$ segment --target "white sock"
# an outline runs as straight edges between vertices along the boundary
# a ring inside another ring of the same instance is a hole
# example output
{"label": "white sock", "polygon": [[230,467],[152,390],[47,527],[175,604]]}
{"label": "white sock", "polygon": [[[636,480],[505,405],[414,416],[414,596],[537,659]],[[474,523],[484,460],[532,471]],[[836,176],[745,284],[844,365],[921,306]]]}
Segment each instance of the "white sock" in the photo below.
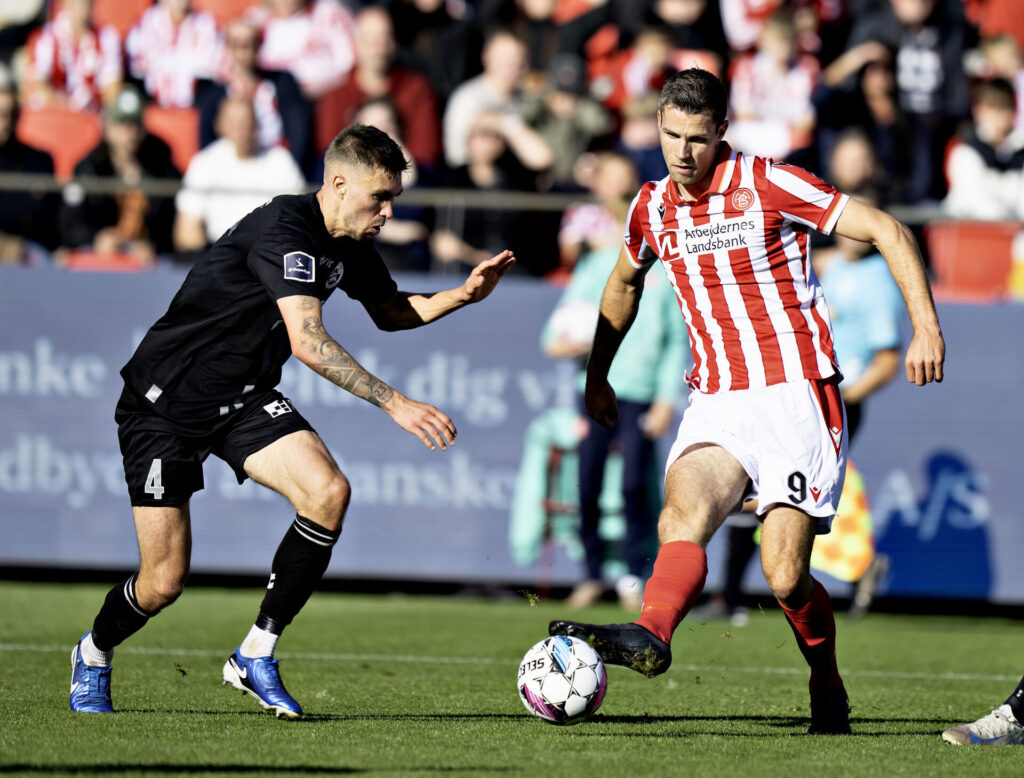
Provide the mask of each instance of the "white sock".
{"label": "white sock", "polygon": [[272,657],[274,653],[279,636],[253,625],[253,626],[239,648],[242,655],[248,658],[263,657]]}
{"label": "white sock", "polygon": [[79,652],[83,662],[89,666],[107,667],[111,665],[114,653],[113,649],[107,652],[99,650],[94,644],[91,631],[80,642]]}

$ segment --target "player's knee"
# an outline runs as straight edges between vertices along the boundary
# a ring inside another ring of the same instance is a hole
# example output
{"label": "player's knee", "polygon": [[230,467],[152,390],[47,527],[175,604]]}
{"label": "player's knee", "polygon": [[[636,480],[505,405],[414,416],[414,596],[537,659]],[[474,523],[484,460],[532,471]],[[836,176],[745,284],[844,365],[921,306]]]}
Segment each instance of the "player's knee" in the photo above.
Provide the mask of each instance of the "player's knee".
{"label": "player's knee", "polygon": [[766,580],[773,594],[780,603],[789,608],[799,608],[809,599],[808,582],[800,570],[787,567],[781,567],[770,571],[765,571]]}
{"label": "player's knee", "polygon": [[661,544],[682,540],[693,542],[704,547],[710,538],[710,534],[704,512],[699,507],[666,505],[660,513],[658,525],[659,540]]}
{"label": "player's knee", "polygon": [[187,573],[180,573],[173,571],[164,571],[150,576],[144,588],[138,582],[136,588],[140,606],[149,612],[154,613],[172,604],[181,594],[183,590]]}
{"label": "player's knee", "polygon": [[317,489],[311,498],[311,504],[306,508],[299,508],[299,513],[333,531],[340,529],[351,497],[351,487],[344,475],[339,472],[331,476]]}

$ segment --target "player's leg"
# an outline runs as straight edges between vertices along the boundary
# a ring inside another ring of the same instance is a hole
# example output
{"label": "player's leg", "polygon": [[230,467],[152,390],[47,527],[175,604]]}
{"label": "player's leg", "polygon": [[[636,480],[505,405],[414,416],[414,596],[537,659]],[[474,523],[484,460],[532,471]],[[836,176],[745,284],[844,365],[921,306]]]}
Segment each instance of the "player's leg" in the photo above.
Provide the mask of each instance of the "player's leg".
{"label": "player's leg", "polygon": [[186,505],[158,508],[139,506],[133,508],[140,555],[139,571],[114,587],[108,592],[90,632],[86,633],[72,651],[72,684],[69,702],[71,709],[80,712],[112,712],[110,696],[110,675],[114,649],[146,624],[150,618],[175,600],[181,591],[188,573],[191,542],[189,509]]}
{"label": "player's leg", "polygon": [[1024,745],[1024,677],[1004,703],[987,715],[971,723],[947,729],[942,734],[942,740],[955,745]]}
{"label": "player's leg", "polygon": [[647,676],[662,674],[671,664],[670,641],[675,628],[697,600],[703,588],[707,572],[705,547],[714,533],[745,493],[749,479],[742,465],[720,446],[700,444],[688,447],[669,467],[665,483],[665,505],[659,517],[659,536],[661,543],[652,574],[646,584],[641,617],[634,624],[601,626],[554,620],[549,626],[549,633],[580,637],[593,644],[606,662],[627,666]]}
{"label": "player's leg", "polygon": [[182,438],[166,420],[155,414],[126,388],[120,398],[115,412],[127,486],[132,505],[140,554],[140,571],[109,590],[90,632],[86,633],[72,651],[72,678],[71,709],[83,712],[110,712],[110,669],[114,648],[144,626],[149,619],[178,596],[188,571],[191,544],[189,502],[192,494],[203,488],[201,455],[190,440]]}
{"label": "player's leg", "polygon": [[822,585],[812,577],[810,570],[810,554],[820,520],[792,507],[777,504],[769,507],[764,519],[761,540],[762,567],[769,586],[779,602],[792,629],[800,649],[811,670],[809,686],[811,697],[811,734],[843,734],[849,732],[849,704],[836,661],[836,629],[831,599]]}
{"label": "player's leg", "polygon": [[223,672],[224,681],[256,698],[264,709],[271,710],[278,716],[293,718],[301,715],[301,706],[284,690],[274,652],[279,637],[309,599],[329,564],[333,548],[339,536],[350,493],[348,482],[320,438],[311,429],[299,429],[283,436],[245,457],[242,466],[246,475],[285,496],[295,509],[295,517],[275,553],[269,583],[255,624],[225,665]]}

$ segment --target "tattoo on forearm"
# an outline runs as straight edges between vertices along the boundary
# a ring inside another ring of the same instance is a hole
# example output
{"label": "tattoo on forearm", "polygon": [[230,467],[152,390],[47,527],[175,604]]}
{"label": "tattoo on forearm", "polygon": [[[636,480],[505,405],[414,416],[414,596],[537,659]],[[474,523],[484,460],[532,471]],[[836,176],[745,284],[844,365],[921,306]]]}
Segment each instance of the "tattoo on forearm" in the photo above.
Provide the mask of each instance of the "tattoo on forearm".
{"label": "tattoo on forearm", "polygon": [[304,320],[302,330],[302,346],[315,356],[311,366],[324,377],[347,391],[379,407],[388,402],[394,394],[394,389],[368,372],[339,344],[326,332],[319,317],[311,316]]}

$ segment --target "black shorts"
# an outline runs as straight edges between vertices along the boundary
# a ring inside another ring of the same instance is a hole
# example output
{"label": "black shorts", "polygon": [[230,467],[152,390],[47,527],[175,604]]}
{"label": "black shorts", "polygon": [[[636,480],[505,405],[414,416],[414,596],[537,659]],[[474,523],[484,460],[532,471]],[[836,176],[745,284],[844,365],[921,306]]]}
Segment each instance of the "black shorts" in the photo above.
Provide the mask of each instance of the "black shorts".
{"label": "black shorts", "polygon": [[119,399],[115,413],[126,479],[132,506],[181,506],[188,502],[192,494],[204,488],[202,464],[211,453],[229,463],[240,484],[245,480],[244,463],[247,457],[290,433],[313,428],[280,392],[273,390],[256,397],[234,416],[204,435],[186,432],[172,421],[154,412],[127,387]]}

